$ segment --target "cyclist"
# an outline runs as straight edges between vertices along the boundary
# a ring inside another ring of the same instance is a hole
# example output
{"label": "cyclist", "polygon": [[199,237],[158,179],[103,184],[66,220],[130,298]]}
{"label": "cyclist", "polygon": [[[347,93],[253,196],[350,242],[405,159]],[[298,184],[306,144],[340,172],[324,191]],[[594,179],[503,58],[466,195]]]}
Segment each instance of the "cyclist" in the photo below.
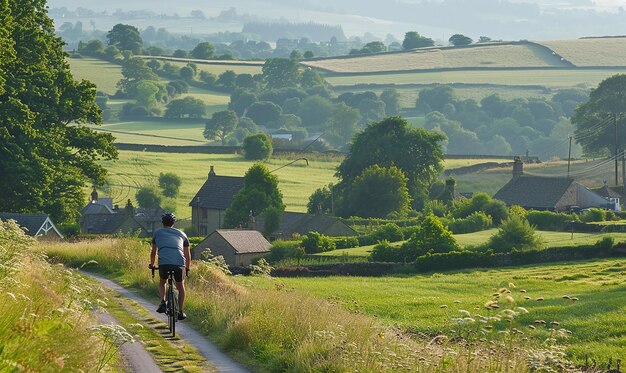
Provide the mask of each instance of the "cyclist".
{"label": "cyclist", "polygon": [[174,278],[178,292],[179,309],[178,320],[183,320],[187,317],[183,310],[185,295],[185,289],[183,277],[183,267],[189,272],[190,259],[189,240],[185,233],[180,230],[172,227],[176,221],[176,216],[171,213],[167,213],[162,216],[163,227],[154,231],[152,242],[152,250],[150,256],[150,260],[149,269],[154,266],[156,255],[158,251],[158,262],[160,282],[159,285],[159,293],[161,302],[156,312],[163,313],[166,311],[165,295],[165,286],[168,275],[168,271],[174,271]]}

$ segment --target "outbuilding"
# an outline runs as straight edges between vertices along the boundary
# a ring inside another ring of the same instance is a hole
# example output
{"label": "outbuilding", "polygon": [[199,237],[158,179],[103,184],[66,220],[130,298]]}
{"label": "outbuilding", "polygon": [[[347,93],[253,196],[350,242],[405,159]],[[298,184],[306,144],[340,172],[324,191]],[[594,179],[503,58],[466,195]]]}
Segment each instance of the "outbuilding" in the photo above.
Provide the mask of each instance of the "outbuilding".
{"label": "outbuilding", "polygon": [[223,256],[226,263],[230,266],[246,266],[250,264],[256,259],[270,252],[271,244],[263,236],[260,232],[253,230],[227,229],[218,229],[209,235],[192,250],[192,259],[203,260],[203,252],[208,248],[214,256]]}

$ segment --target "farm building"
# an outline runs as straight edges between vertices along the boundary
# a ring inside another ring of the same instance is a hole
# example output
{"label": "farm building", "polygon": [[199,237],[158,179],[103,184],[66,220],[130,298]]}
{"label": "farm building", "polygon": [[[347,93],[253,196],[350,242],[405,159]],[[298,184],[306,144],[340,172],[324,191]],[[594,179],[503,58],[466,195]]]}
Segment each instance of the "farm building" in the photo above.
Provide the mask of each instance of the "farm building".
{"label": "farm building", "polygon": [[223,225],[225,210],[231,205],[234,195],[244,187],[244,177],[223,176],[219,176],[215,174],[214,166],[210,166],[210,170],[206,181],[189,203],[192,209],[192,226],[195,227],[200,235],[206,235],[210,232],[220,229]]}
{"label": "farm building", "polygon": [[214,256],[223,256],[226,262],[230,266],[245,266],[251,264],[253,260],[269,252],[271,245],[263,236],[260,232],[253,230],[222,230],[221,229],[213,232],[195,247],[192,250],[192,259],[203,259],[202,253],[208,248]]}
{"label": "farm building", "polygon": [[609,203],[606,199],[588,189],[571,178],[560,178],[542,177],[523,174],[523,163],[520,158],[516,158],[513,165],[513,178],[494,195],[494,198],[502,201],[509,206],[514,205],[518,205],[526,209],[543,210],[547,210],[559,212],[567,211],[574,207],[583,209],[596,207],[601,208],[610,208]]}
{"label": "farm building", "polygon": [[0,213],[0,220],[6,221],[9,220],[15,220],[17,224],[25,230],[28,235],[35,237],[40,240],[62,240],[63,236],[50,219],[47,214],[30,214],[8,213]]}
{"label": "farm building", "polygon": [[604,186],[599,189],[593,191],[602,197],[606,200],[612,205],[611,209],[615,211],[621,211],[621,203],[620,205],[621,196],[618,192],[608,187],[607,181],[604,181]]}
{"label": "farm building", "polygon": [[[293,236],[294,234],[305,235],[310,232],[316,232],[328,236],[353,236],[357,234],[355,230],[336,217],[320,214],[311,214],[295,212],[284,212],[281,218],[278,230],[270,234],[270,237],[276,238],[283,237],[287,238]],[[260,230],[264,230],[264,218],[257,218],[256,229]]]}
{"label": "farm building", "polygon": [[141,237],[146,237],[151,235],[153,231],[161,226],[161,217],[165,212],[162,208],[158,207],[150,208],[135,208],[129,200],[123,210],[113,205],[112,198],[99,198],[95,187],[91,195],[91,201],[81,211],[81,216],[79,220],[80,233],[85,234],[134,234],[138,232]]}

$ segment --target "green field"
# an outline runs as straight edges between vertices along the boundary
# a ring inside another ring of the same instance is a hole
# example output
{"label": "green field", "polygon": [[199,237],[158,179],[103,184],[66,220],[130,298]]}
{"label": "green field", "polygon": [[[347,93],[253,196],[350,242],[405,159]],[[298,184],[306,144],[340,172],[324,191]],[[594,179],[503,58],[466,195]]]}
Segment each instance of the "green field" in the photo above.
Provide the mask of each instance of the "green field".
{"label": "green field", "polygon": [[[613,237],[616,242],[626,242],[626,233],[574,233],[573,235],[569,232],[536,231],[541,237],[545,247],[555,247],[575,245],[590,245],[595,243],[605,237]],[[487,242],[498,230],[496,227],[488,230],[478,232],[453,235],[461,247],[480,245]],[[316,254],[322,256],[341,256],[345,255],[352,256],[369,256],[372,250],[375,245],[369,245],[360,247],[346,249],[342,249]],[[393,244],[400,245],[401,241]]]}
{"label": "green field", "polygon": [[593,87],[606,78],[619,73],[626,73],[626,68],[618,68],[616,69],[592,69],[578,70],[574,69],[552,70],[516,70],[470,71],[423,72],[351,75],[341,76],[329,76],[325,78],[331,85],[344,87],[358,84],[432,84],[436,83],[445,84],[459,83],[478,84],[512,85],[519,86],[537,85],[552,88],[566,88],[576,86]]}
{"label": "green field", "polygon": [[[142,186],[158,185],[158,175],[162,172],[172,172],[182,178],[182,184],[179,197],[175,199],[176,213],[183,219],[191,219],[191,210],[188,203],[206,180],[210,165],[214,165],[217,175],[234,176],[243,176],[253,162],[245,160],[242,155],[193,154],[120,151],[119,160],[103,162],[104,167],[109,170],[111,188],[102,195],[112,197],[115,204],[124,205],[128,198],[133,200],[137,189]],[[290,166],[277,170],[274,174],[279,178],[279,187],[283,194],[283,199],[289,211],[305,211],[309,196],[316,189],[335,181],[334,174],[337,161],[311,158],[307,167],[304,161],[299,161]],[[296,156],[292,158],[275,158],[265,164],[271,171],[301,156]]]}
{"label": "green field", "polygon": [[544,41],[539,43],[546,46],[577,66],[624,66],[626,59],[626,37],[617,37],[615,38],[602,38]]}
{"label": "green field", "polygon": [[[462,317],[458,310],[464,309],[472,313],[489,314],[483,306],[497,288],[507,287],[510,282],[516,285],[512,295],[516,305],[526,308],[529,313],[507,327],[516,327],[531,336],[529,327],[535,320],[558,321],[561,327],[571,331],[568,352],[582,362],[587,354],[605,365],[609,357],[615,359],[623,356],[626,345],[626,262],[623,258],[585,262],[578,262],[510,268],[430,274],[426,275],[373,278],[352,277],[300,278],[265,279],[260,277],[242,279],[258,288],[274,288],[278,282],[288,288],[337,303],[354,312],[373,316],[389,324],[414,333],[425,333],[431,336],[439,332],[454,333],[455,327],[450,318]],[[578,302],[562,298],[566,296],[579,298]],[[522,288],[528,293],[519,293]]]}
{"label": "green field", "polygon": [[72,74],[76,80],[88,80],[96,84],[98,90],[113,95],[116,91],[116,84],[122,77],[121,66],[109,62],[91,58],[68,58],[67,60],[70,66]]}
{"label": "green field", "polygon": [[[204,60],[184,59],[172,60],[168,57],[163,59],[155,58],[162,63],[168,62],[169,63],[180,68],[186,66],[190,62],[195,63],[198,72],[201,71],[206,71],[216,75],[217,76],[228,70],[234,71],[237,74],[252,74],[252,75],[261,73],[261,70],[263,62],[257,62],[235,61],[238,64],[229,64],[228,61],[219,61],[218,63],[212,62],[208,62]],[[152,59],[155,57],[143,56],[141,57],[147,60]]]}

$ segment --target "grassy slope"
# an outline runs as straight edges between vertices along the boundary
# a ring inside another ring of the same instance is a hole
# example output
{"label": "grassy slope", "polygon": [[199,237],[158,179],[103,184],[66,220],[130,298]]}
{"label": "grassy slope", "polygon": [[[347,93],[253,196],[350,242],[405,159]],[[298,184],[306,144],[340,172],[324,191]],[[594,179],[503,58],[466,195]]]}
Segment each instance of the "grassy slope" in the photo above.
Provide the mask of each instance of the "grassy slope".
{"label": "grassy slope", "polygon": [[[172,172],[181,177],[183,181],[179,197],[175,201],[177,208],[177,214],[183,218],[190,218],[191,210],[187,205],[206,179],[210,165],[214,165],[218,175],[235,176],[243,176],[253,162],[245,160],[242,155],[218,155],[140,152],[121,151],[118,160],[114,162],[104,162],[104,166],[109,169],[112,186],[109,194],[117,204],[123,205],[127,198],[133,199],[138,187],[146,185],[158,185],[158,176],[160,172]],[[275,172],[279,180],[279,186],[283,194],[283,198],[289,211],[306,211],[306,205],[309,196],[314,190],[334,181],[334,169],[337,164],[336,160],[319,160],[309,159],[309,165],[305,166],[303,160]],[[298,157],[283,159],[273,159],[266,164],[269,169],[273,170]]]}
{"label": "grassy slope", "polygon": [[543,41],[539,43],[546,46],[577,66],[624,66],[626,59],[626,38],[623,37],[619,38],[604,38],[584,39]]}
{"label": "grassy slope", "polygon": [[617,69],[579,70],[527,70],[469,71],[425,72],[397,73],[343,76],[330,76],[325,79],[334,86],[348,86],[358,84],[431,84],[437,83],[446,84],[456,83],[481,84],[516,85],[520,86],[537,85],[552,88],[560,88],[571,87],[579,85],[593,87],[606,78],[618,73],[626,73],[626,68],[615,68]]}
{"label": "grassy slope", "polygon": [[[439,331],[448,332],[455,327],[450,321],[450,317],[460,317],[456,310],[461,309],[476,313],[491,296],[494,290],[513,282],[518,288],[528,290],[525,295],[513,290],[518,305],[527,308],[531,313],[522,316],[520,324],[513,324],[525,332],[536,319],[561,322],[561,327],[573,331],[568,351],[581,361],[587,354],[605,363],[610,356],[614,359],[622,355],[626,344],[626,321],[623,316],[626,302],[626,262],[622,259],[607,260],[473,271],[403,277],[366,278],[356,277],[302,278],[285,278],[270,280],[259,278],[245,280],[253,282],[256,287],[273,287],[277,282],[301,292],[334,301],[355,312],[373,315],[391,325],[396,325],[414,332],[423,332],[431,335]],[[563,299],[564,295],[580,298],[579,302]],[[523,295],[530,296],[530,300],[523,299]],[[439,308],[445,304],[449,309]],[[535,301],[542,296],[544,301]]]}
{"label": "grassy slope", "polygon": [[479,67],[538,67],[563,66],[560,60],[551,55],[544,50],[530,44],[528,45],[486,45],[467,48],[453,48],[447,49],[431,48],[419,49],[413,52],[384,54],[376,54],[362,57],[329,59],[307,62],[303,62],[304,65],[332,71],[338,73],[362,73],[386,71],[402,71],[424,69]]}
{"label": "grassy slope", "polygon": [[80,80],[84,79],[91,81],[96,84],[98,90],[110,94],[114,94],[116,90],[116,84],[122,77],[120,66],[101,60],[89,58],[67,58],[73,75],[75,79]]}

